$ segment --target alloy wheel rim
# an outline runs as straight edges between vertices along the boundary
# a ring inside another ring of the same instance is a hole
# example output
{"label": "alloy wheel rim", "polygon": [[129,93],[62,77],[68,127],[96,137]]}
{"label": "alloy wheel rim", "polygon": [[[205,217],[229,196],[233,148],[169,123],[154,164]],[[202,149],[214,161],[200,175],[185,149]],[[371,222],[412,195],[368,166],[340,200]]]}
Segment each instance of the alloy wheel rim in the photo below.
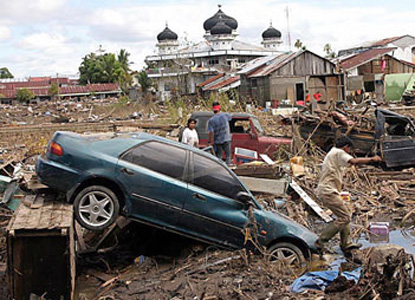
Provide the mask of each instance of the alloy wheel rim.
{"label": "alloy wheel rim", "polygon": [[78,208],[79,215],[83,222],[92,227],[97,227],[101,226],[105,224],[110,220],[114,213],[114,204],[112,198],[107,194],[103,192],[99,191],[91,191],[83,196],[79,204],[79,210]]}
{"label": "alloy wheel rim", "polygon": [[288,266],[298,266],[300,263],[298,256],[298,254],[293,250],[289,248],[285,247],[281,247],[276,249],[270,253],[270,262],[278,262],[283,263]]}

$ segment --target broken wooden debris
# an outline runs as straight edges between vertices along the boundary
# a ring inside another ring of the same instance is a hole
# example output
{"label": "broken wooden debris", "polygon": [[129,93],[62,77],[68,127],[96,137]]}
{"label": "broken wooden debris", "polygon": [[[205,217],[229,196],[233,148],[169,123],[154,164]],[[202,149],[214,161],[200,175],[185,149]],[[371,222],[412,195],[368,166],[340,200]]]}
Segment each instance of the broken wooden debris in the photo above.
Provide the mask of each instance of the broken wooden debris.
{"label": "broken wooden debris", "polygon": [[290,185],[305,202],[326,222],[330,222],[334,220],[332,218],[305,192],[298,184],[293,178],[290,183]]}
{"label": "broken wooden debris", "polygon": [[258,192],[271,194],[278,195],[280,196],[285,194],[286,189],[287,185],[287,180],[285,179],[272,179],[258,178],[242,176],[239,176],[240,180],[246,185],[248,189],[254,192]]}
{"label": "broken wooden debris", "polygon": [[7,230],[8,270],[11,297],[15,299],[28,299],[32,293],[36,295],[44,295],[45,291],[50,299],[73,299],[75,282],[75,249],[73,231],[73,211],[71,205],[58,202],[48,202],[38,209],[32,209],[21,203],[10,221]]}

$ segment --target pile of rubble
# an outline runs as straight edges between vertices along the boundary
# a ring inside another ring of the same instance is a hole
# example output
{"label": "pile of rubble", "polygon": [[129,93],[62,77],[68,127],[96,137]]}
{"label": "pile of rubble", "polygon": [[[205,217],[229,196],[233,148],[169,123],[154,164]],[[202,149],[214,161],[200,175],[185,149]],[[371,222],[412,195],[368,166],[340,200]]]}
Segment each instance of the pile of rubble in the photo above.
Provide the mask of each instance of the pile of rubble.
{"label": "pile of rubble", "polygon": [[[121,266],[114,266],[106,261],[111,258],[100,255],[84,258],[81,266],[78,281],[89,282],[88,290],[94,290],[93,295],[81,292],[80,299],[167,299],[298,299],[298,295],[291,293],[290,286],[300,273],[311,271],[316,267],[311,264],[304,269],[296,270],[277,264],[270,264],[267,257],[252,254],[244,250],[232,252],[203,247],[194,249],[184,257],[173,257],[166,263],[166,257],[138,256],[128,256],[128,262]],[[319,205],[319,200],[314,196],[325,151],[310,139],[302,137],[291,121],[287,126],[281,126],[281,119],[260,112],[260,120],[269,135],[293,136],[294,146],[281,147],[275,155],[274,163],[258,162],[239,165],[234,171],[238,176],[280,182],[279,189],[253,188],[258,201],[268,209],[280,212],[316,232],[332,213]],[[415,168],[410,168],[400,171],[385,171],[377,166],[352,167],[345,177],[343,189],[351,194],[350,205],[353,211],[353,234],[356,239],[363,235],[369,238],[373,233],[368,230],[370,222],[389,222],[392,228],[399,225],[412,224],[415,220]],[[377,249],[354,253],[353,261],[363,268],[363,273],[357,285],[351,284],[340,277],[326,289],[332,299],[350,298],[363,299],[389,299],[394,298],[411,299],[415,288],[411,279],[412,256],[402,250],[390,252],[379,260],[373,259]],[[2,191],[4,204],[0,209],[0,272],[6,261],[6,243],[5,230],[13,211],[5,206],[17,195],[16,190],[20,187],[24,191],[42,188],[34,176],[35,154],[44,152],[49,136],[34,134],[30,131],[31,138],[18,141],[11,139],[0,145],[2,151],[0,158],[0,187]],[[140,123],[139,129],[166,136],[177,136],[178,125],[159,124],[166,112],[161,109],[153,113],[162,116],[150,126],[147,122]],[[354,123],[348,123],[337,115],[337,120],[344,123],[347,128],[363,130],[373,130],[373,120],[352,118]],[[90,109],[69,106],[66,111],[58,107],[56,116],[81,113],[92,115]],[[23,112],[27,107],[16,113],[16,121],[27,113],[35,119],[45,115],[41,108],[32,108],[32,112]],[[305,299],[327,298],[323,291],[308,291],[301,295]],[[320,119],[310,116],[305,118],[318,126]],[[120,247],[107,250],[119,258]],[[106,267],[92,270],[98,262]],[[106,114],[99,114],[97,121],[103,121]],[[81,122],[79,118],[67,122]],[[329,268],[324,264],[317,269]],[[136,131],[139,126],[130,125]]]}

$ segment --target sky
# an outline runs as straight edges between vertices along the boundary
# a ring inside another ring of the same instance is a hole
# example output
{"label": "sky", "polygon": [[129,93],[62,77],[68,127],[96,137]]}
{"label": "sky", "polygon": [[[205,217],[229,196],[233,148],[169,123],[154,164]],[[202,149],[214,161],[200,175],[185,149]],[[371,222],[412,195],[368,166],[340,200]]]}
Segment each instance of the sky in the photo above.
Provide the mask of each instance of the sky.
{"label": "sky", "polygon": [[408,34],[415,35],[415,2],[409,0],[345,1],[335,0],[331,1],[307,0],[288,1],[268,0],[193,1],[175,0],[11,0],[0,0],[0,67],[7,67],[15,77],[20,78],[31,76],[76,76],[83,57],[91,52],[95,52],[101,46],[107,52],[118,53],[120,49],[125,49],[131,54],[132,70],[141,70],[145,65],[145,56],[155,54],[156,35],[163,30],[167,21],[170,29],[177,33],[182,44],[188,41],[195,43],[204,39],[203,22],[217,12],[220,3],[224,12],[238,21],[238,39],[256,45],[260,45],[262,32],[267,29],[271,21],[273,26],[282,32],[282,38],[287,49],[287,27],[286,9],[288,6],[290,33],[292,44],[298,39],[310,50],[322,55],[324,46],[328,42],[335,51],[358,45],[364,42]]}

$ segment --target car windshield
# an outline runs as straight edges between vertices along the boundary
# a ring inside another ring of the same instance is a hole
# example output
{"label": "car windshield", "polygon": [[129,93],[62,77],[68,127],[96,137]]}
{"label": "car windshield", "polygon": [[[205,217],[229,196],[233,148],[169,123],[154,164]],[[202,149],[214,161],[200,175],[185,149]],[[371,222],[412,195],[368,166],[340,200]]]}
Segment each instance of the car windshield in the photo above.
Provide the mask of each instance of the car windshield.
{"label": "car windshield", "polygon": [[252,122],[259,136],[261,136],[265,135],[265,132],[260,123],[258,119],[256,118],[252,118]]}

